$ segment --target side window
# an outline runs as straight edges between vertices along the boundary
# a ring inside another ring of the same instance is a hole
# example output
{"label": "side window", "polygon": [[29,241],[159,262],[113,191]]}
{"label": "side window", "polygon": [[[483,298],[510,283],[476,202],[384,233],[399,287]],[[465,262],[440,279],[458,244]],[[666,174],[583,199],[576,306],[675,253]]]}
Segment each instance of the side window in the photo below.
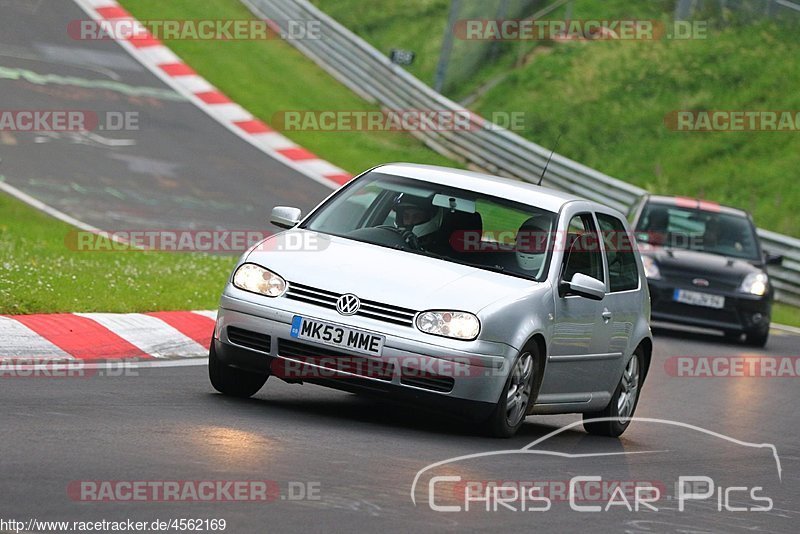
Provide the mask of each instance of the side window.
{"label": "side window", "polygon": [[639,274],[635,254],[633,250],[634,245],[631,235],[626,231],[623,223],[615,217],[604,214],[597,214],[605,248],[608,265],[610,292],[616,292],[637,289],[639,285]]}
{"label": "side window", "polygon": [[601,281],[605,281],[603,265],[597,229],[590,214],[581,214],[573,217],[569,223],[564,260],[562,280],[571,281],[574,274],[581,273]]}

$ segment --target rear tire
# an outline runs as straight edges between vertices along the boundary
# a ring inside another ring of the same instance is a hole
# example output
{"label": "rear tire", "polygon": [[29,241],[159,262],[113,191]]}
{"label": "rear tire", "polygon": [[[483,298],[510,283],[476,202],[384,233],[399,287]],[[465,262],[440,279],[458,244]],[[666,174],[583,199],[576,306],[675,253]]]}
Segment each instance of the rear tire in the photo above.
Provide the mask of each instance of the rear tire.
{"label": "rear tire", "polygon": [[497,405],[488,419],[484,424],[484,429],[489,436],[501,438],[509,438],[515,435],[524,422],[529,408],[535,400],[534,386],[536,382],[537,373],[540,372],[538,346],[534,343],[530,343],[515,359]]}
{"label": "rear tire", "polygon": [[[584,413],[583,418],[583,427],[590,434],[611,437],[617,437],[624,433],[628,426],[638,404],[640,390],[643,382],[645,365],[642,347],[638,347],[624,370],[622,376],[613,396],[607,407],[600,412]],[[597,418],[608,418],[608,420],[600,421],[588,421]]]}
{"label": "rear tire", "polygon": [[209,378],[212,385],[216,390],[224,395],[241,398],[249,398],[260,390],[270,375],[264,374],[252,373],[231,367],[220,361],[216,353],[214,340],[212,340],[209,352],[208,371],[209,369]]}

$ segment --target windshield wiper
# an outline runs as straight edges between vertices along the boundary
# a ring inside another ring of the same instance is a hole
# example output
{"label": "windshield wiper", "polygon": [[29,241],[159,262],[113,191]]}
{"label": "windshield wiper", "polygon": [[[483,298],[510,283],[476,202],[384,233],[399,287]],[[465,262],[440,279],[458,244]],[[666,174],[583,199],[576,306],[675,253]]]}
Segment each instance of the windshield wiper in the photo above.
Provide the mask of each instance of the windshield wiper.
{"label": "windshield wiper", "polygon": [[491,265],[483,264],[468,262],[454,260],[450,260],[456,263],[480,269],[488,270],[494,272],[503,273],[507,273],[507,269],[499,264]]}

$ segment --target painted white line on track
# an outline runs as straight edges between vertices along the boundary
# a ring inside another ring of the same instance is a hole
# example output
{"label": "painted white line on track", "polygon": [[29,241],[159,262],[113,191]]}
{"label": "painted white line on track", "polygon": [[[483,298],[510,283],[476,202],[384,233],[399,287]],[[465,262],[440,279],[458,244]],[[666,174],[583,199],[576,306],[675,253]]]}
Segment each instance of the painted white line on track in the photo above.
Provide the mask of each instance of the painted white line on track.
{"label": "painted white line on track", "polygon": [[771,323],[770,327],[776,330],[790,333],[796,335],[800,335],[800,328],[795,327],[787,325]]}
{"label": "painted white line on track", "polygon": [[73,226],[85,231],[96,233],[100,232],[101,230],[93,226],[83,222],[62,212],[27,194],[3,181],[0,181],[0,189],[10,195],[44,213]]}

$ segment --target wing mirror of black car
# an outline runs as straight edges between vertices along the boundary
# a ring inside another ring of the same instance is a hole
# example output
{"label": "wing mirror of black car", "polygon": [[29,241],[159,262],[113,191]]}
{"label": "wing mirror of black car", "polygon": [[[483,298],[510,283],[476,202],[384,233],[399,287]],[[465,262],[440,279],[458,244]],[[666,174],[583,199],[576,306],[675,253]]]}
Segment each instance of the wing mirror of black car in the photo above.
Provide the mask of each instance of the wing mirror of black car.
{"label": "wing mirror of black car", "polygon": [[764,260],[766,265],[770,265],[777,266],[782,264],[784,258],[783,255],[770,253],[771,252],[765,252],[765,256]]}
{"label": "wing mirror of black car", "polygon": [[297,208],[291,207],[277,206],[279,207],[274,207],[271,213],[270,222],[274,225],[280,228],[287,229],[293,228],[300,222],[302,214],[301,210]]}
{"label": "wing mirror of black car", "polygon": [[605,296],[605,283],[587,275],[580,273],[575,273],[570,282],[562,281],[562,292],[564,296],[569,295],[576,295],[593,300],[601,301]]}

